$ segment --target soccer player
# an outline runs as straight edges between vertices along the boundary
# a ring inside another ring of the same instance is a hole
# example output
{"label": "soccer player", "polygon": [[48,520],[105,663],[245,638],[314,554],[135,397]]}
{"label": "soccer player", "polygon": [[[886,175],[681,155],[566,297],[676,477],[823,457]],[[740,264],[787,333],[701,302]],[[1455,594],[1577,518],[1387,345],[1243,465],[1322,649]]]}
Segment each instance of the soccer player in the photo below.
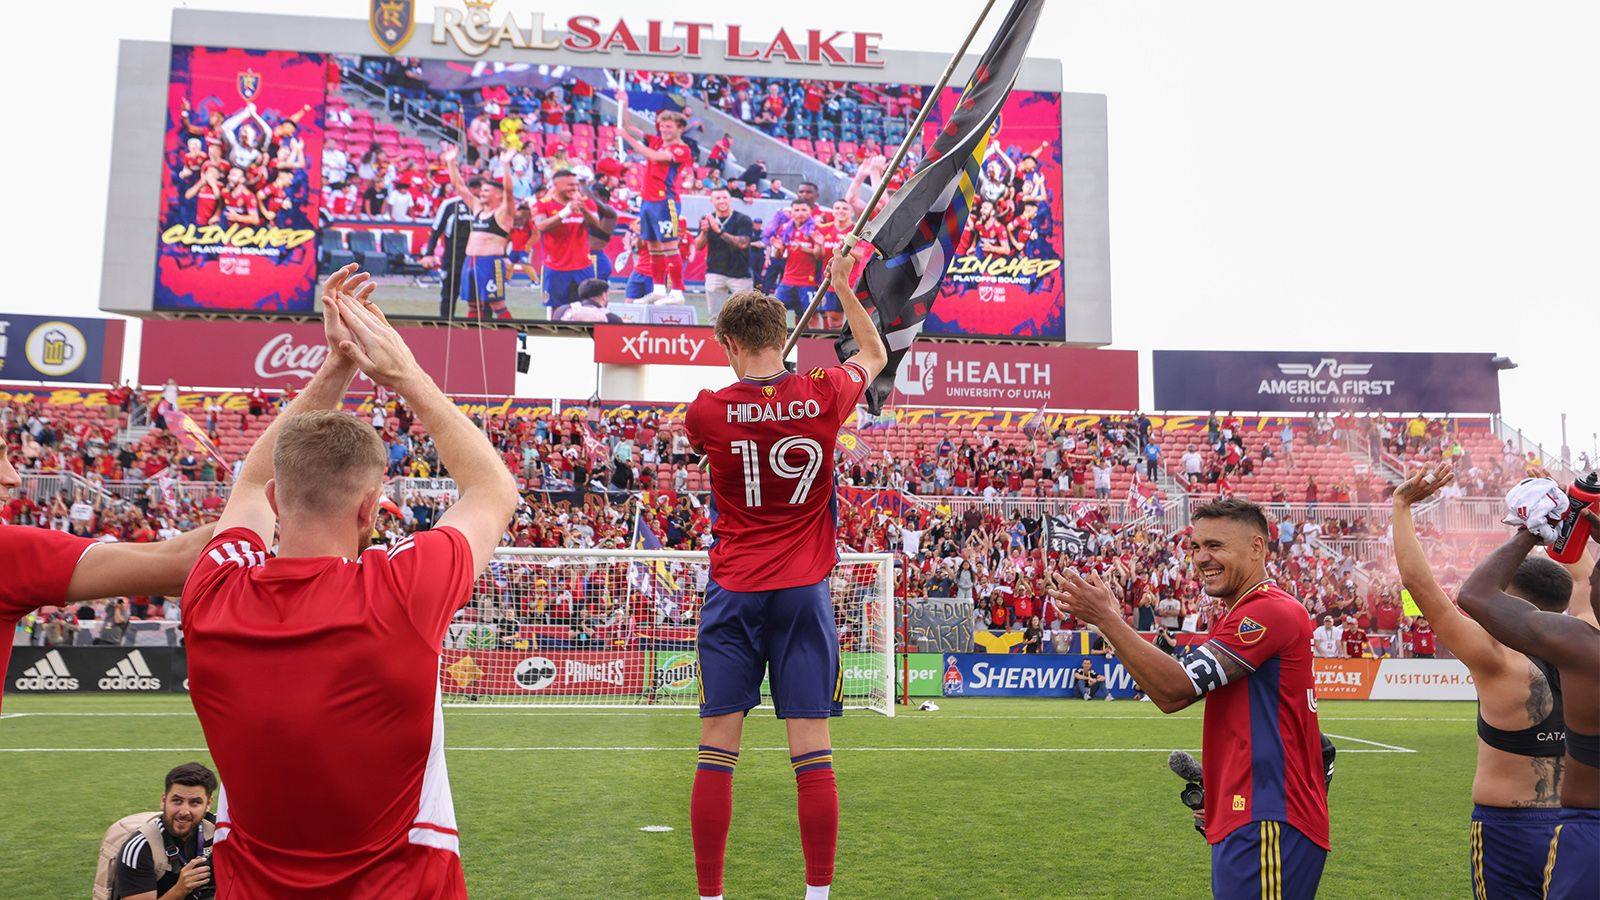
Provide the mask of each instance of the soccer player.
{"label": "soccer player", "polygon": [[1302,605],[1266,577],[1268,523],[1260,507],[1246,501],[1226,498],[1193,509],[1190,550],[1205,594],[1223,601],[1227,609],[1204,643],[1181,663],[1143,639],[1123,618],[1120,605],[1096,574],[1054,573],[1050,598],[1078,619],[1099,629],[1140,687],[1163,712],[1172,713],[1206,698],[1203,729],[1204,825],[1212,851],[1212,894],[1218,898],[1268,897],[1303,900],[1314,898],[1329,848],[1329,821],[1311,651],[1311,625]]}
{"label": "soccer player", "polygon": [[[820,227],[818,234],[823,252],[827,258],[831,258],[848,237],[854,226],[854,209],[848,201],[841,199],[834,202],[831,208],[832,220],[825,226]],[[842,307],[835,292],[829,289],[818,309],[820,327],[826,331],[837,331],[842,323]],[[809,296],[804,302],[809,305]],[[799,314],[803,314],[804,305]]]}
{"label": "soccer player", "polygon": [[[62,605],[115,596],[177,596],[189,570],[213,531],[209,525],[159,543],[103,543],[57,530],[22,526],[0,525],[0,633],[10,636],[23,616],[43,605]],[[0,501],[5,501],[21,484],[21,478],[9,461],[6,447],[0,443]],[[12,647],[10,639],[0,642],[0,673],[5,673]]]}
{"label": "soccer player", "polygon": [[618,160],[607,158],[599,161],[595,167],[597,174],[596,179],[583,185],[583,189],[595,208],[597,223],[593,225],[586,225],[587,237],[590,254],[595,270],[595,278],[609,282],[614,267],[608,252],[609,245],[619,219],[619,212],[611,203],[611,194],[625,168]]}
{"label": "soccer player", "polygon": [[641,234],[648,247],[648,262],[644,270],[652,279],[653,289],[649,297],[652,302],[685,303],[682,291],[670,287],[673,282],[682,280],[683,260],[678,250],[680,209],[678,190],[684,166],[692,166],[694,162],[692,151],[682,138],[688,120],[681,113],[665,109],[657,112],[656,123],[657,134],[642,141],[643,132],[632,124],[628,116],[626,91],[619,90],[616,95],[620,134],[631,148],[647,160],[641,197],[640,218]]}
{"label": "soccer player", "polygon": [[[1523,528],[1492,554],[1464,582],[1459,593],[1460,608],[1509,649],[1553,665],[1559,675],[1565,735],[1564,771],[1559,792],[1561,807],[1544,859],[1541,897],[1557,900],[1595,897],[1600,889],[1600,631],[1592,621],[1594,610],[1600,609],[1600,566],[1590,573],[1587,616],[1548,611],[1508,592],[1538,539]],[[1592,510],[1583,512],[1592,526],[1600,526],[1600,519]],[[1474,873],[1482,872],[1481,856],[1474,861]],[[1590,535],[1600,542],[1600,531]]]}
{"label": "soccer player", "polygon": [[544,259],[543,282],[550,319],[557,319],[560,309],[578,301],[577,289],[580,284],[597,276],[589,251],[587,228],[599,226],[598,208],[594,201],[584,195],[577,176],[569,169],[561,169],[552,174],[550,191],[533,208],[533,226],[539,233]]}
{"label": "soccer player", "polygon": [[[1469,865],[1475,897],[1542,897],[1548,848],[1558,822],[1565,749],[1561,681],[1555,667],[1545,660],[1509,648],[1457,608],[1433,577],[1417,534],[1410,507],[1429,498],[1454,480],[1453,468],[1446,464],[1419,472],[1397,488],[1393,496],[1393,543],[1401,581],[1442,641],[1469,668],[1478,696],[1476,768],[1472,791],[1473,807],[1469,840]],[[1538,557],[1521,560],[1509,582],[1508,592],[1540,609],[1560,615],[1574,600],[1574,578],[1555,561]]]}
{"label": "soccer player", "polygon": [[702,729],[699,758],[691,799],[691,826],[700,896],[720,899],[732,801],[732,776],[738,757],[744,716],[759,703],[763,673],[769,671],[775,714],[784,721],[798,788],[798,813],[809,900],[827,897],[832,880],[838,825],[838,804],[828,719],[842,710],[842,669],[828,579],[837,561],[835,484],[832,462],[837,431],[887,360],[884,344],[849,283],[851,259],[843,247],[830,266],[830,279],[841,300],[859,352],[842,365],[795,375],[786,371],[781,350],[787,335],[786,312],[774,298],[755,291],[735,293],[722,308],[714,333],[739,381],[718,391],[702,391],[685,414],[689,440],[709,459],[713,509],[710,576],[698,631]]}
{"label": "soccer player", "polygon": [[823,241],[809,203],[798,199],[790,204],[788,221],[779,228],[774,240],[774,247],[781,247],[786,255],[781,279],[774,296],[798,317],[803,314],[811,299],[811,293],[817,283],[817,261],[822,253]]}
{"label": "soccer player", "polygon": [[483,177],[475,193],[463,179],[458,168],[459,149],[453,146],[445,149],[444,158],[452,187],[473,214],[466,250],[466,267],[460,280],[460,298],[468,303],[468,319],[492,318],[509,320],[511,316],[506,304],[509,234],[515,223],[516,207],[512,182],[511,154],[502,155],[499,161],[503,175],[499,182]]}
{"label": "soccer player", "polygon": [[[236,896],[316,898],[466,897],[445,760],[438,679],[442,635],[498,544],[518,500],[510,473],[485,437],[418,366],[402,339],[360,292],[346,291],[353,266],[336,272],[324,294],[324,321],[330,352],[307,387],[269,427],[247,455],[213,537],[184,587],[184,613],[193,702],[224,787],[219,797],[214,859],[217,882]],[[385,548],[368,548],[378,516],[386,459],[382,442],[370,426],[338,409],[358,368],[376,384],[396,390],[426,429],[462,493],[434,527]],[[308,789],[325,814],[308,810]],[[277,555],[268,554],[275,526],[279,536]]]}

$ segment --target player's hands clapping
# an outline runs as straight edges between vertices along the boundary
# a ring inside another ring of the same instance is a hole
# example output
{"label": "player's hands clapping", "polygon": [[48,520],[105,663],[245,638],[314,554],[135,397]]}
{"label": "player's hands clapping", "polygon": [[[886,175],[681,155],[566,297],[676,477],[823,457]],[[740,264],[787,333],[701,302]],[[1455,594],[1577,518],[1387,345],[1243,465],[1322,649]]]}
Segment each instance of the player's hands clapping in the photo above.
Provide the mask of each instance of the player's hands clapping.
{"label": "player's hands clapping", "polygon": [[1395,489],[1392,499],[1393,504],[1397,507],[1409,507],[1427,499],[1454,480],[1455,474],[1452,466],[1448,463],[1442,463],[1435,466],[1424,467],[1405,481]]}
{"label": "player's hands clapping", "polygon": [[1051,573],[1047,595],[1059,608],[1068,612],[1076,619],[1101,628],[1107,623],[1121,618],[1121,610],[1111,591],[1097,575],[1091,572],[1085,577],[1070,569],[1065,573]]}
{"label": "player's hands clapping", "polygon": [[404,383],[422,373],[408,346],[379,309],[368,301],[350,294],[339,293],[324,298],[325,307],[331,306],[340,326],[348,331],[349,337],[339,339],[336,349],[355,363],[366,376],[376,384],[402,390]]}

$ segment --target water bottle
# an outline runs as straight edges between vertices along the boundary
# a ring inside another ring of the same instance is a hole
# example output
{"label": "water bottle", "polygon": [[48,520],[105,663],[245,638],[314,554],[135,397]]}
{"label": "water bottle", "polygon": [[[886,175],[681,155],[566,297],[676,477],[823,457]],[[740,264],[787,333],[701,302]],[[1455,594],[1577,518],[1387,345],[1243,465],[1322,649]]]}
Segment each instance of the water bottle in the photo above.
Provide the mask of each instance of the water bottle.
{"label": "water bottle", "polygon": [[1592,472],[1583,478],[1576,481],[1568,488],[1569,510],[1561,521],[1555,541],[1550,544],[1547,553],[1552,559],[1565,564],[1571,564],[1581,558],[1590,536],[1590,524],[1581,513],[1600,499],[1600,472]]}

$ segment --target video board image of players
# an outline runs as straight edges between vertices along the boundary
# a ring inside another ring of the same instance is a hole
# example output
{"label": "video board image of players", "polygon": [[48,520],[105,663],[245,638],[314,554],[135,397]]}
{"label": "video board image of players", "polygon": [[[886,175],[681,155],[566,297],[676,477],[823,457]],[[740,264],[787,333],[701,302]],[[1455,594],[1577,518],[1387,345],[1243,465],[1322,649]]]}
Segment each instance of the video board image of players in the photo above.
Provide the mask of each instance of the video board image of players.
{"label": "video board image of players", "polygon": [[[925,328],[926,333],[959,335],[978,334],[1024,338],[1063,338],[1065,331],[1061,187],[1062,176],[1060,95],[1041,92],[1012,92],[994,125],[982,166],[973,208],[938,300],[930,311]],[[950,110],[959,94],[941,100],[939,113]]]}
{"label": "video board image of players", "polygon": [[[877,181],[904,182],[920,160],[920,142],[894,173],[886,168],[927,93],[921,86],[372,56],[332,56],[329,71],[319,268],[324,273],[359,260],[379,284],[377,296],[399,315],[430,318],[584,322],[616,320],[708,324],[728,293],[746,285],[808,298],[821,279],[821,263],[861,215]],[[1020,160],[1007,168],[1036,195],[1057,203],[1055,192],[1037,184],[1041,178],[1060,178],[1058,115],[1045,169]],[[948,301],[953,307],[975,303],[984,276],[970,271]],[[1034,248],[1059,234],[1059,210],[1021,239]],[[1020,111],[1006,135],[1031,134],[1030,117],[1045,123],[1049,112]],[[590,275],[610,285],[604,296],[575,296]],[[814,328],[837,328],[842,317],[825,302]],[[618,118],[620,90],[628,111],[625,125],[640,144],[627,140]],[[998,334],[1020,333],[1022,326],[1003,322]],[[804,221],[795,221],[794,202],[807,204]],[[1043,333],[1052,321],[1047,312],[1032,327]],[[684,151],[650,150],[664,140]],[[507,199],[511,212],[489,213]],[[1057,243],[1037,255],[1061,254]]]}
{"label": "video board image of players", "polygon": [[311,312],[315,278],[315,244],[319,222],[320,169],[307,163],[320,157],[324,59],[321,55],[174,46],[166,127],[155,308],[296,313]]}

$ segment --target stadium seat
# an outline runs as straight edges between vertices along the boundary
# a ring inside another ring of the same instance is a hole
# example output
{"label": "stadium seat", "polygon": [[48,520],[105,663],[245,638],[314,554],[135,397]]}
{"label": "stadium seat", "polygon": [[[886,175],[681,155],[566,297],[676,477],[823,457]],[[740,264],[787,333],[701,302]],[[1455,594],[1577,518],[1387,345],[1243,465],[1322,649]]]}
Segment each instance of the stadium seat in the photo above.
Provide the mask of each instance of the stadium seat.
{"label": "stadium seat", "polygon": [[349,249],[364,269],[374,276],[389,274],[388,258],[378,250],[373,232],[363,229],[350,231],[348,238]]}
{"label": "stadium seat", "polygon": [[815,150],[811,140],[807,138],[798,137],[791,140],[791,145],[797,150],[809,156],[815,156]]}

